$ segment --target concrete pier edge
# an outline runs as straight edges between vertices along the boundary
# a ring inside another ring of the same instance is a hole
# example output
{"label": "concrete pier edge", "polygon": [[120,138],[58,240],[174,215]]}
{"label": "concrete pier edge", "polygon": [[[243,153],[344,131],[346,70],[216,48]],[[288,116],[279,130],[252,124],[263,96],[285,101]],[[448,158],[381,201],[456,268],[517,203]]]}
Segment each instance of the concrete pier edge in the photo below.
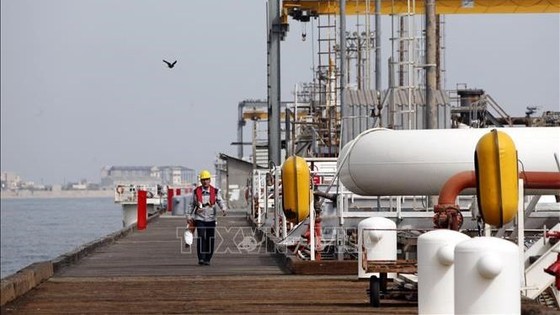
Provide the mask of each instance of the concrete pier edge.
{"label": "concrete pier edge", "polygon": [[[33,263],[6,277],[1,279],[0,286],[0,307],[22,296],[64,268],[73,264],[91,253],[96,249],[113,243],[118,240],[124,237],[131,232],[137,230],[137,225],[134,224],[130,226],[93,241],[85,244],[67,253],[62,254],[52,260]],[[161,212],[148,218],[148,223],[160,216]]]}

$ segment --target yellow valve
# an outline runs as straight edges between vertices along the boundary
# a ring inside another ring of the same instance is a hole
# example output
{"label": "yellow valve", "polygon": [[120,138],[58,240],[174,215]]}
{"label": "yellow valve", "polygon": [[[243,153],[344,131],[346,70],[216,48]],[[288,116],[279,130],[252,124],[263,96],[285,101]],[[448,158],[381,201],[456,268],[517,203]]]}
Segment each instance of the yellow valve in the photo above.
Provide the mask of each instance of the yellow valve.
{"label": "yellow valve", "polygon": [[478,205],[483,221],[498,228],[511,221],[517,213],[518,203],[518,175],[517,152],[513,141],[510,136],[503,132],[493,129],[491,132],[481,137],[477,144],[475,152],[475,167],[477,186]]}
{"label": "yellow valve", "polygon": [[290,156],[284,163],[282,167],[282,203],[285,216],[288,221],[296,224],[304,220],[309,215],[311,194],[310,185],[311,176],[309,167],[304,158],[296,156]]}

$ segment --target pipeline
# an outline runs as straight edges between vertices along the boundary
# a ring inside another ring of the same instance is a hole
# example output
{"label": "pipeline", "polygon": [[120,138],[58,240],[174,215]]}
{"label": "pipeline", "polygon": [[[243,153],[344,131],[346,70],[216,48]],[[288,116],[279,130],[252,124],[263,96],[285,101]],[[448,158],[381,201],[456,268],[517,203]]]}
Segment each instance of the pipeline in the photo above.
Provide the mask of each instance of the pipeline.
{"label": "pipeline", "polygon": [[[476,176],[474,171],[464,171],[454,175],[446,181],[442,188],[438,199],[438,203],[434,208],[435,216],[434,214],[433,221],[436,228],[444,228],[454,230],[459,230],[463,222],[463,218],[459,206],[455,204],[456,198],[462,190],[476,187]],[[524,189],[560,189],[560,173],[556,172],[519,172],[519,178],[523,180]]]}

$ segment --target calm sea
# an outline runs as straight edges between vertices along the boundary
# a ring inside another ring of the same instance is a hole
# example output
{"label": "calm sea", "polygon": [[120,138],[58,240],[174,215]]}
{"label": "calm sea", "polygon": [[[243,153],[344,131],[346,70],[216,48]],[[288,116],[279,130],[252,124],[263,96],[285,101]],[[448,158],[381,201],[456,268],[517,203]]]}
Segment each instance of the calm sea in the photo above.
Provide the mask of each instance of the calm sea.
{"label": "calm sea", "polygon": [[63,198],[59,199],[14,199],[0,200],[1,226],[1,251],[0,255],[1,279],[35,262],[53,259],[84,244],[119,230],[122,228],[121,206],[114,203],[112,198]]}

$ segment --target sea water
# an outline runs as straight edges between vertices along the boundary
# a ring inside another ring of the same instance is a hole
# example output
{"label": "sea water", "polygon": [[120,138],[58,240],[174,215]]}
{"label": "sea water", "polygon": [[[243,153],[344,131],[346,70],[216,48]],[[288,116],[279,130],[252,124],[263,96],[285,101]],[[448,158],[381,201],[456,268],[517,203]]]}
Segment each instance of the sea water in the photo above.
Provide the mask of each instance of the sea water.
{"label": "sea water", "polygon": [[1,279],[35,262],[50,260],[90,242],[122,229],[122,213],[121,206],[114,203],[112,198],[102,197],[104,198],[71,198],[25,199],[0,199],[1,226],[0,251]]}

